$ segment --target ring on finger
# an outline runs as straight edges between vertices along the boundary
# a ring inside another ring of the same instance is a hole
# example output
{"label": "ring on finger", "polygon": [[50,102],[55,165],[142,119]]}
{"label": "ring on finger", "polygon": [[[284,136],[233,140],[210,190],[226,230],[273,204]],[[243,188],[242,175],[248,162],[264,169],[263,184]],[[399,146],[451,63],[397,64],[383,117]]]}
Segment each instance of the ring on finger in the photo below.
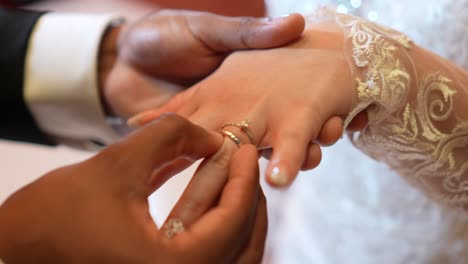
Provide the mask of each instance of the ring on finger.
{"label": "ring on finger", "polygon": [[230,126],[234,126],[240,128],[242,132],[246,134],[251,144],[254,144],[254,138],[252,133],[251,132],[249,127],[251,122],[248,120],[244,120],[240,122],[231,122],[226,124],[221,127],[221,130],[225,128]]}
{"label": "ring on finger", "polygon": [[228,130],[220,130],[219,132],[220,134],[229,138],[236,143],[237,146],[239,146],[243,143],[241,141],[235,134]]}

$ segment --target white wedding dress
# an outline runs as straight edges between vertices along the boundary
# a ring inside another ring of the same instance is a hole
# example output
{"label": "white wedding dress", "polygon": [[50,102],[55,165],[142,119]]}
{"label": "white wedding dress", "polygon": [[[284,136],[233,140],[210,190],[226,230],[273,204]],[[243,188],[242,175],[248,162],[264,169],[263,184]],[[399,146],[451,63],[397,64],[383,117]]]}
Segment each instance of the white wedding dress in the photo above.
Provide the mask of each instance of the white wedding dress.
{"label": "white wedding dress", "polygon": [[[384,164],[373,160],[356,149],[346,137],[336,145],[324,150],[322,163],[318,168],[310,172],[301,173],[297,180],[288,191],[279,192],[265,186],[269,203],[270,227],[265,263],[305,263],[324,264],[345,263],[349,264],[388,263],[468,263],[468,219],[462,212],[445,208],[431,200]],[[334,5],[339,12],[354,14],[398,30],[405,33],[419,45],[449,59],[465,69],[468,69],[468,0],[394,0],[390,1],[366,0],[327,1],[301,0],[268,0],[269,14],[276,16],[292,12],[308,13],[321,4]]]}

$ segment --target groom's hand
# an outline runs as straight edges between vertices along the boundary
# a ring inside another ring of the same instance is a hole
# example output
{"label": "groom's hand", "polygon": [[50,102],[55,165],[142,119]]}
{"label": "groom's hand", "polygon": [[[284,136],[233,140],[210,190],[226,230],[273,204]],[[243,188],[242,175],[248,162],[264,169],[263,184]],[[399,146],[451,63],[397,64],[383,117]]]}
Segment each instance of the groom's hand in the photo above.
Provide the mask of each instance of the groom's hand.
{"label": "groom's hand", "polygon": [[[245,17],[239,18],[226,17],[202,12],[164,10],[159,11],[121,29],[116,29],[108,33],[101,49],[100,70],[103,101],[107,105],[109,112],[125,118],[147,109],[159,106],[165,102],[177,91],[191,85],[212,73],[222,62],[229,53],[236,50],[273,48],[284,45],[300,37],[304,29],[304,18],[297,14],[275,19],[261,19]],[[176,84],[178,89],[168,89],[168,86],[155,81],[155,79],[167,81],[172,84]]]}
{"label": "groom's hand", "polygon": [[[220,134],[206,131],[175,115],[167,115],[117,143],[108,147],[89,160],[52,171],[12,195],[0,208],[0,258],[8,263],[153,263],[166,254],[160,235],[149,214],[147,198],[154,190],[150,184],[153,171],[178,158],[197,159],[213,154],[221,147],[223,140]],[[153,262],[143,260],[153,258]]]}
{"label": "groom's hand", "polygon": [[[24,263],[237,263],[259,263],[261,259],[267,230],[266,202],[260,187],[258,177],[257,150],[252,146],[245,146],[234,153],[229,149],[237,149],[234,143],[215,132],[207,131],[176,115],[165,115],[116,144],[110,146],[89,160],[52,171],[14,194],[0,208],[0,258],[9,264]],[[147,198],[154,190],[153,182],[160,182],[157,172],[178,160],[196,160],[208,156],[193,178],[170,216],[172,220],[177,220],[178,226],[170,225],[170,220],[159,231],[150,216]]]}
{"label": "groom's hand", "polygon": [[167,78],[180,82],[198,80],[204,77],[218,67],[226,55],[235,50],[272,48],[286,44],[298,38],[304,29],[304,21],[301,15],[295,15],[273,19],[260,19],[247,17],[237,18],[226,17],[208,13],[185,11],[165,10],[156,13],[132,25],[123,33],[120,43],[120,54],[123,60],[134,66],[143,72],[162,78]]}

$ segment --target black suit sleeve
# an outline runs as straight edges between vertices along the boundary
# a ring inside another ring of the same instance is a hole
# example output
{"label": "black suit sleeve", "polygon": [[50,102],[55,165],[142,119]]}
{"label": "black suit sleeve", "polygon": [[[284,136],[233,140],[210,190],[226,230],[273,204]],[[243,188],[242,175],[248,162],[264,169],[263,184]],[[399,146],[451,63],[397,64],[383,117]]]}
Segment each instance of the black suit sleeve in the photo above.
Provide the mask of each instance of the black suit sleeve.
{"label": "black suit sleeve", "polygon": [[0,122],[0,138],[11,140],[51,145],[51,143],[38,127],[29,111],[23,96],[23,84],[25,60],[27,50],[30,36],[36,22],[43,13],[15,10],[0,8],[0,112],[2,115]]}

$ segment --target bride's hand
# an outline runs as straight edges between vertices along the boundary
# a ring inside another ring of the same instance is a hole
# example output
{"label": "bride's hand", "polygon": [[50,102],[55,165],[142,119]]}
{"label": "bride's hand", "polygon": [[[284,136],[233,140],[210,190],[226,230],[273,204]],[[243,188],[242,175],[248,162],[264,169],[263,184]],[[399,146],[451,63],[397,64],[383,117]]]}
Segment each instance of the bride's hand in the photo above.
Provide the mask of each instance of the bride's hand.
{"label": "bride's hand", "polygon": [[[134,125],[143,124],[166,111],[175,112],[206,128],[220,130],[226,123],[250,120],[249,131],[252,135],[253,143],[261,149],[272,148],[271,159],[266,173],[268,181],[273,185],[282,186],[290,184],[300,169],[310,169],[319,164],[321,156],[320,148],[316,143],[320,137],[331,144],[342,135],[342,118],[348,114],[353,104],[354,95],[350,69],[343,53],[343,35],[339,33],[320,31],[316,29],[309,29],[300,41],[284,48],[272,50],[239,52],[231,55],[214,74],[185,92],[178,95],[163,108],[147,112],[137,116],[129,121]],[[226,128],[237,135],[244,143],[249,143],[249,137],[239,128],[231,126]]]}
{"label": "bride's hand", "polygon": [[282,46],[298,38],[304,30],[305,21],[301,15],[295,14],[275,19],[243,17],[228,17],[202,12],[175,10],[161,10],[120,29],[116,28],[107,33],[100,52],[100,84],[103,103],[107,106],[108,113],[125,118],[146,110],[163,105],[178,91],[189,87],[210,74],[217,69],[226,56],[235,50],[256,49],[262,49]]}

